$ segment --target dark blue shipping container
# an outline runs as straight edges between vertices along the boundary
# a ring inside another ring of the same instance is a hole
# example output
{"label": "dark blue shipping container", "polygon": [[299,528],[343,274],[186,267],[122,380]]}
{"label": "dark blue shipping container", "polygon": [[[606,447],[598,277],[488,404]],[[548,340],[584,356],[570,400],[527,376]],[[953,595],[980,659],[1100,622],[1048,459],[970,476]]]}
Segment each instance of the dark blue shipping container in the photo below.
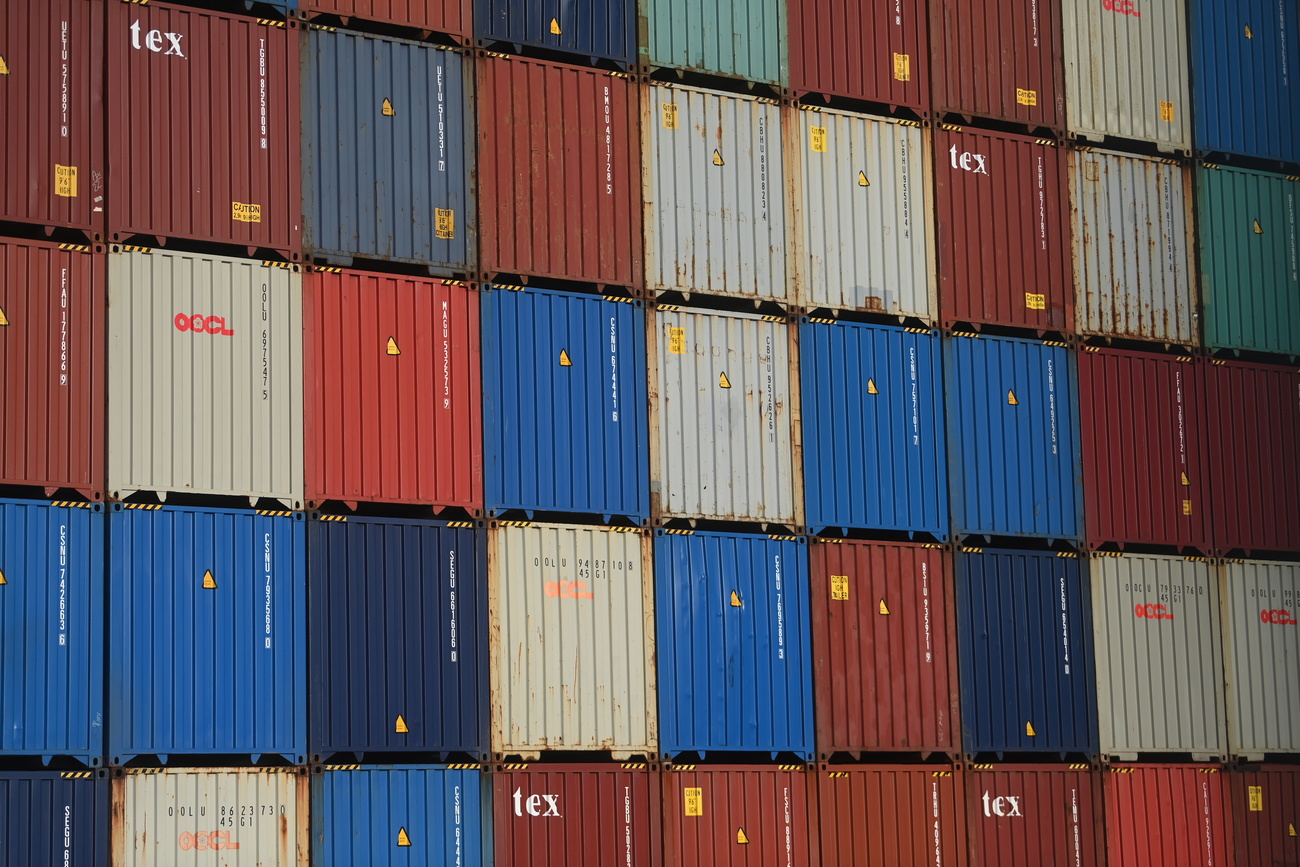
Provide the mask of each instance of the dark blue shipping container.
{"label": "dark blue shipping container", "polygon": [[645,312],[641,303],[548,290],[517,290],[489,285],[482,295],[482,324],[486,506],[491,516],[512,509],[626,516],[642,522],[649,517],[649,486]]}
{"label": "dark blue shipping container", "polygon": [[800,352],[806,521],[814,533],[830,527],[897,530],[930,534],[945,541],[949,533],[947,456],[945,438],[940,340],[935,333],[895,327],[842,322],[827,324],[803,319],[800,328]]}
{"label": "dark blue shipping container", "polygon": [[310,521],[308,535],[309,614],[311,702],[310,747],[315,762],[336,753],[409,752],[482,754],[487,748],[488,686],[486,621],[486,531],[461,523],[329,516]]}
{"label": "dark blue shipping container", "polygon": [[1074,555],[969,548],[957,554],[956,565],[958,640],[963,744],[967,754],[1034,752],[1097,754],[1098,738],[1090,590],[1085,584],[1087,572]]}
{"label": "dark blue shipping container", "polygon": [[110,852],[110,784],[105,771],[59,772],[0,772],[0,864],[16,867],[108,867]]}
{"label": "dark blue shipping container", "polygon": [[636,0],[474,0],[473,19],[474,34],[480,46],[500,42],[573,54],[592,61],[611,60],[626,68],[636,61]]}

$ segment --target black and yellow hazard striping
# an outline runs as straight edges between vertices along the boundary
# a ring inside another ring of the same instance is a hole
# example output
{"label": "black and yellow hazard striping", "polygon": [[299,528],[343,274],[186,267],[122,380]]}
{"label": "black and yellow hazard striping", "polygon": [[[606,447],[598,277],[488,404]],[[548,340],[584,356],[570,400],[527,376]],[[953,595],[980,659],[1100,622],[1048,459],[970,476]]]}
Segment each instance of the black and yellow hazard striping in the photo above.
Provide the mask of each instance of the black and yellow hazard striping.
{"label": "black and yellow hazard striping", "polygon": [[122,507],[127,509],[148,510],[159,510],[162,508],[161,504],[144,504],[122,503]]}
{"label": "black and yellow hazard striping", "polygon": [[260,516],[269,517],[289,517],[293,515],[292,510],[257,510],[256,514]]}

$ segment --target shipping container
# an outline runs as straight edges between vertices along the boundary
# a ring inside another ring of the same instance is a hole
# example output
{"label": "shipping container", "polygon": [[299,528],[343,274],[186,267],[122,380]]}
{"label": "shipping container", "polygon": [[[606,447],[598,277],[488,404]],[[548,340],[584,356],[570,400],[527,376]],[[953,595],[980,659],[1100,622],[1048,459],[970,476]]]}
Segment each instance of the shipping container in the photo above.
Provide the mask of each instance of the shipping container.
{"label": "shipping container", "polygon": [[881,104],[891,110],[902,106],[923,117],[930,110],[930,58],[928,52],[927,20],[923,2],[876,0],[789,0],[789,82],[795,96],[841,97]]}
{"label": "shipping container", "polygon": [[271,267],[255,261],[191,253],[127,251],[117,248],[108,257],[109,340],[108,365],[108,485],[112,499],[125,499],[136,492],[207,494],[276,499],[293,509],[303,507],[302,278],[298,271]]}
{"label": "shipping container", "polygon": [[147,4],[108,2],[107,28],[108,134],[108,228],[111,241],[125,241],[138,234],[162,239],[181,238],[274,250],[293,260],[299,258],[301,243],[301,201],[298,165],[300,150],[299,36],[296,22],[231,15],[155,2]]}
{"label": "shipping container", "polygon": [[[305,17],[323,14],[338,16],[355,29],[358,21],[391,24],[457,37],[457,41],[469,41],[472,0],[298,0],[297,5]],[[296,4],[291,0],[290,8]]]}
{"label": "shipping container", "polygon": [[1075,354],[1060,344],[1003,338],[957,336],[945,340],[945,373],[953,530],[959,535],[1022,536],[1074,539],[1082,534],[1081,462]]}
{"label": "shipping container", "polygon": [[1040,752],[1096,755],[1098,742],[1093,650],[1093,630],[1086,571],[1074,555],[987,549],[966,549],[955,556],[963,748],[967,754]]}
{"label": "shipping container", "polygon": [[540,757],[542,750],[600,750],[619,760],[633,756],[652,757],[658,749],[653,580],[649,564],[649,541],[644,532],[622,528],[586,527],[508,522],[490,527],[488,586],[492,751],[501,756]]}
{"label": "shipping container", "polygon": [[836,752],[849,752],[859,759],[862,752],[899,751],[956,755],[959,750],[958,671],[951,554],[938,546],[902,543],[814,540],[810,546],[811,616],[817,751],[823,761]]}
{"label": "shipping container", "polygon": [[802,510],[796,485],[798,414],[792,389],[797,382],[793,329],[780,317],[738,313],[715,313],[660,306],[654,313],[654,344],[648,351],[658,373],[650,388],[651,466],[651,508],[656,516],[801,524]]}
{"label": "shipping container", "polygon": [[1110,864],[1128,867],[1219,867],[1228,863],[1230,831],[1224,776],[1217,766],[1171,765],[1111,766],[1104,774],[1107,846]]}
{"label": "shipping container", "polygon": [[164,765],[170,755],[249,755],[256,764],[261,754],[277,754],[296,764],[306,763],[306,583],[305,528],[302,513],[168,507],[118,503],[109,516],[109,587],[108,744],[112,764],[122,764],[139,754],[157,756]]}
{"label": "shipping container", "polygon": [[1062,0],[1067,130],[1072,137],[1095,141],[1117,138],[1154,144],[1160,151],[1189,153],[1192,143],[1192,106],[1189,91],[1188,27],[1185,0]]}
{"label": "shipping container", "polygon": [[523,46],[576,55],[588,62],[612,61],[624,69],[633,66],[636,58],[636,0],[474,0],[474,34],[480,47],[504,42],[516,48]]}
{"label": "shipping container", "polygon": [[305,492],[309,509],[332,499],[355,507],[358,500],[456,507],[471,511],[483,508],[482,402],[479,294],[463,284],[392,274],[311,270],[303,277],[305,409]]}
{"label": "shipping container", "polygon": [[1294,766],[1264,765],[1237,769],[1227,775],[1236,862],[1239,867],[1250,865],[1273,865],[1277,867],[1295,867],[1300,864],[1300,782],[1300,768]]}
{"label": "shipping container", "polygon": [[104,772],[68,771],[5,771],[0,773],[0,850],[5,856],[5,863],[27,867],[108,867],[110,844],[110,785]]}
{"label": "shipping container", "polygon": [[592,513],[630,517],[642,524],[649,516],[649,430],[647,420],[646,316],[642,302],[621,298],[488,285],[483,293],[483,342],[490,350],[483,356],[487,507],[491,515],[513,509]]}
{"label": "shipping container", "polygon": [[105,258],[82,247],[43,242],[0,241],[0,405],[9,409],[4,426],[0,426],[0,483],[43,487],[47,496],[62,488],[74,489],[90,500],[102,500],[105,481],[104,428],[105,386],[105,322],[107,315]]}
{"label": "shipping container", "polygon": [[1075,327],[1073,289],[1069,264],[1070,231],[1066,160],[1052,140],[946,126],[936,131],[934,149],[941,309],[945,328],[957,323],[1008,326],[1038,331],[1069,332]]}
{"label": "shipping container", "polygon": [[661,747],[665,759],[690,751],[702,756],[715,752],[790,752],[810,761],[814,752],[813,703],[809,607],[808,557],[805,538],[657,530],[654,549]]}
{"label": "shipping container", "polygon": [[485,602],[486,533],[461,523],[329,516],[308,523],[310,722],[309,744],[313,762],[342,751],[363,758],[363,753],[466,753],[477,757],[486,751],[488,722],[487,613]]}
{"label": "shipping container", "polygon": [[936,333],[917,333],[915,329],[803,318],[799,331],[801,363],[806,521],[813,531],[849,527],[905,531],[947,540],[949,530],[948,483],[940,341]]}
{"label": "shipping container", "polygon": [[934,239],[929,217],[933,212],[931,136],[915,121],[875,118],[827,109],[788,115],[799,126],[797,150],[799,166],[795,206],[800,216],[791,223],[798,235],[792,260],[799,301],[807,308],[839,308],[914,318],[933,324],[938,318]]}
{"label": "shipping container", "polygon": [[1039,867],[1054,865],[1078,867],[1104,867],[1106,862],[1102,819],[1103,813],[1100,775],[1089,770],[1088,764],[1054,765],[1003,765],[981,764],[968,766],[964,781],[968,820],[970,867]]}
{"label": "shipping container", "polygon": [[639,0],[639,59],[643,68],[668,68],[778,86],[788,83],[786,0],[688,0],[684,4],[675,0]]}
{"label": "shipping container", "polygon": [[888,867],[895,865],[931,865],[935,867],[965,867],[966,825],[961,805],[960,778],[949,766],[841,766],[818,774],[822,859],[824,867],[849,864]]}
{"label": "shipping container", "polygon": [[642,123],[644,151],[643,183],[647,289],[653,292],[677,291],[689,294],[727,295],[782,302],[789,300],[786,215],[789,209],[780,105],[774,99],[717,93],[691,87],[650,83],[644,92]]}

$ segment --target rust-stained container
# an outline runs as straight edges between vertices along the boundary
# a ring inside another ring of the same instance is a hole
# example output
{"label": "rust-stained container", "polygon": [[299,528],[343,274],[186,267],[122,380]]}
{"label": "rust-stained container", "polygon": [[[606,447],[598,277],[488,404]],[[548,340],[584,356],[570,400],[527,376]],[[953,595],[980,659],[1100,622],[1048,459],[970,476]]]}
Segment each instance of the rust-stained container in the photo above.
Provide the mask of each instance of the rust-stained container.
{"label": "rust-stained container", "polygon": [[147,4],[110,2],[108,16],[108,162],[108,228],[110,240],[123,241],[136,234],[231,244],[277,251],[291,259],[300,258],[302,210],[299,171],[299,37],[296,20],[277,27],[277,21],[232,15],[153,2]]}
{"label": "rust-stained container", "polygon": [[823,761],[836,752],[914,751],[954,754],[959,750],[960,727],[951,554],[937,545],[926,544],[816,540],[810,546],[816,746]]}
{"label": "rust-stained container", "polygon": [[[1220,867],[1227,864],[1230,845],[1230,824],[1225,796],[1226,782],[1218,766],[1134,764],[1113,766],[1103,773],[1106,817],[1105,823],[1109,864],[1127,867]],[[1258,867],[1265,862],[1247,862],[1253,867]]]}
{"label": "rust-stained container", "polygon": [[101,500],[105,482],[105,323],[107,312],[104,257],[82,247],[30,241],[0,241],[0,406],[5,408],[6,422],[0,426],[0,484],[41,486],[48,496],[60,488],[72,488],[91,500]]}
{"label": "rust-stained container", "polygon": [[1297,867],[1300,863],[1300,767],[1289,765],[1243,766],[1227,774],[1236,862],[1237,867],[1264,865],[1271,867]]}
{"label": "rust-stained container", "polygon": [[643,283],[641,192],[641,149],[637,84],[622,74],[529,59],[490,56],[478,59],[479,212],[480,266],[487,275],[534,276],[637,288]]}
{"label": "rust-stained container", "polygon": [[482,509],[483,498],[482,392],[478,293],[462,284],[416,277],[351,271],[310,271],[304,276],[305,480],[308,509],[328,500],[342,501],[355,508],[358,500]]}
{"label": "rust-stained container", "polygon": [[1047,864],[1074,867],[1100,867],[1105,864],[1105,849],[1101,818],[1103,813],[1100,775],[1085,764],[1056,765],[968,764],[964,778],[971,867],[1042,867]]}
{"label": "rust-stained container", "polygon": [[929,865],[933,867],[963,867],[967,864],[965,819],[961,804],[961,776],[946,766],[920,766],[858,765],[820,771],[817,776],[823,866],[864,865],[883,867],[898,865]]}
{"label": "rust-stained container", "polygon": [[355,26],[354,19],[392,24],[459,37],[467,41],[471,30],[472,0],[298,0],[298,9],[303,14],[313,16],[326,14],[338,16],[351,26]]}

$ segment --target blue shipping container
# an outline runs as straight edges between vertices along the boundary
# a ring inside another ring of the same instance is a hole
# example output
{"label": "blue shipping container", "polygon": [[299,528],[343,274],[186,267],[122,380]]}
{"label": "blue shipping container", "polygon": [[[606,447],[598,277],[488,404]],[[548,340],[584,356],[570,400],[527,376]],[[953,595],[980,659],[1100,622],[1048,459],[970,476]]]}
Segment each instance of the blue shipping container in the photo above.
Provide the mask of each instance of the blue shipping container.
{"label": "blue shipping container", "polygon": [[636,50],[636,0],[474,0],[473,26],[479,47],[500,42],[533,47],[576,55],[591,61],[611,60],[626,68],[634,65]]}
{"label": "blue shipping container", "polygon": [[109,515],[110,561],[109,704],[108,752],[115,765],[141,754],[157,755],[164,764],[170,754],[236,754],[257,759],[263,754],[279,754],[295,764],[306,763],[306,636],[305,525],[302,513],[126,505],[118,503]]}
{"label": "blue shipping container", "polygon": [[111,784],[105,771],[65,772],[0,771],[0,864],[24,867],[109,867]]}
{"label": "blue shipping container", "polygon": [[54,755],[73,757],[89,765],[98,767],[103,756],[104,508],[101,504],[49,503],[0,499],[0,645],[0,756],[39,755],[47,762]]}
{"label": "blue shipping container", "polygon": [[806,521],[814,533],[827,528],[865,528],[927,533],[946,541],[949,529],[948,490],[940,342],[936,334],[895,327],[848,323],[820,324],[804,318],[800,328],[800,340]]}
{"label": "blue shipping container", "polygon": [[649,517],[649,486],[645,312],[641,303],[547,290],[515,290],[489,285],[482,295],[482,323],[486,507],[491,516],[509,510],[574,512],[626,516],[642,522]]}
{"label": "blue shipping container", "polygon": [[685,533],[657,530],[655,541],[656,610],[661,753],[668,759],[683,752],[748,751],[792,752],[809,761],[814,751],[808,558],[805,538],[712,533]]}
{"label": "blue shipping container", "polygon": [[1054,553],[972,549],[958,553],[956,560],[958,638],[963,744],[967,753],[1041,752],[1097,754],[1098,734],[1090,593],[1079,559]]}
{"label": "blue shipping container", "polygon": [[308,552],[311,727],[309,742],[314,762],[336,753],[394,752],[471,753],[477,757],[487,749],[488,685],[485,589],[486,581],[486,531],[443,522],[330,516],[308,523]]}

